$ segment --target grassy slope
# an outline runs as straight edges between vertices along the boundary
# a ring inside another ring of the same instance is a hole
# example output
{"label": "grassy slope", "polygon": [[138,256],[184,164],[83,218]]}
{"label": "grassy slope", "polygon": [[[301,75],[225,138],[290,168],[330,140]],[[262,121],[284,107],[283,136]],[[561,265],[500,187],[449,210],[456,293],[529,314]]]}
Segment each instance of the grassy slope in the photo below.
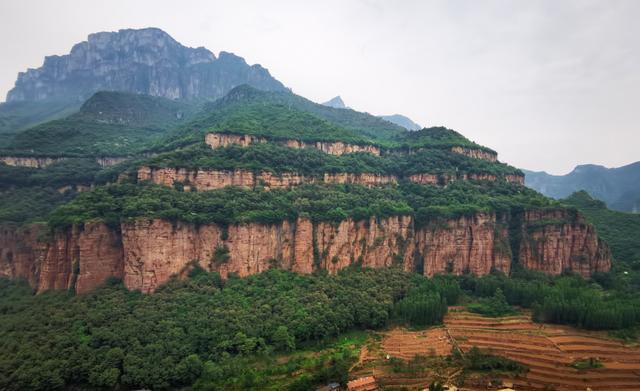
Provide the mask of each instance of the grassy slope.
{"label": "grassy slope", "polygon": [[167,130],[187,122],[197,109],[197,104],[173,101],[161,98],[117,92],[100,92],[95,94],[81,107],[80,111],[65,118],[44,123],[16,134],[3,153],[17,155],[76,156],[119,156],[132,154],[145,148],[165,134]]}
{"label": "grassy slope", "polygon": [[586,191],[580,191],[563,200],[563,202],[577,208],[596,226],[598,233],[610,246],[614,257],[616,261],[637,270],[640,269],[640,214],[634,214],[609,210],[603,202],[592,198]]}
{"label": "grassy slope", "polygon": [[247,86],[240,86],[231,91],[227,96],[206,106],[194,121],[172,133],[165,141],[158,145],[156,149],[166,151],[182,146],[199,142],[207,132],[227,132],[252,134],[279,139],[293,138],[311,141],[341,141],[364,144],[374,144],[384,147],[449,147],[454,145],[467,146],[490,151],[490,149],[477,145],[456,132],[445,128],[431,128],[416,132],[409,132],[403,128],[374,116],[349,109],[337,109],[317,104],[289,92],[266,92],[257,90]]}

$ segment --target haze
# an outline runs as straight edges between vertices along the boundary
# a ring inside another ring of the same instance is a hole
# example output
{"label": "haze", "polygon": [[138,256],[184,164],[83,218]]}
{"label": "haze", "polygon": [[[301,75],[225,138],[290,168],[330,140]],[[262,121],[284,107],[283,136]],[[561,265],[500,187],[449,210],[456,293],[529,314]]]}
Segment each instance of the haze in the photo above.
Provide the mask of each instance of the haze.
{"label": "haze", "polygon": [[424,126],[444,125],[498,151],[500,160],[518,167],[560,174],[570,171],[576,164],[591,163],[614,167],[640,160],[638,118],[640,98],[640,1],[470,1],[218,1],[44,1],[24,0],[0,3],[0,96],[5,97],[20,71],[41,66],[45,55],[64,54],[92,32],[155,26],[164,30],[186,46],[204,46],[216,53],[222,50],[234,52],[252,63],[260,63],[296,93],[320,103],[339,94],[352,108],[377,114],[402,113]]}

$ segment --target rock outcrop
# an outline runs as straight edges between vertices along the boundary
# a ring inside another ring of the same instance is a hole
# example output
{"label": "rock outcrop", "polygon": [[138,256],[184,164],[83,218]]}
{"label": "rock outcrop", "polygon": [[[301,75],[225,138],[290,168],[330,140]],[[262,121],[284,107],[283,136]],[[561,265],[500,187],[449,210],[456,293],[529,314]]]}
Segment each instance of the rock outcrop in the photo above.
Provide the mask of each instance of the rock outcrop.
{"label": "rock outcrop", "polygon": [[342,173],[326,173],[321,177],[306,176],[294,173],[276,174],[266,171],[256,173],[246,170],[195,170],[168,168],[161,168],[139,167],[137,174],[137,181],[147,181],[173,188],[178,183],[184,186],[185,190],[205,191],[219,189],[229,186],[235,186],[247,188],[254,188],[258,186],[269,188],[287,188],[296,185],[318,183],[322,182],[336,184],[358,184],[370,186],[397,182],[397,177],[389,175]]}
{"label": "rock outcrop", "polygon": [[602,243],[596,234],[593,226],[589,224],[580,216],[568,217],[563,209],[553,211],[526,211],[523,218],[523,239],[521,243],[519,260],[522,266],[532,269],[541,270],[549,274],[556,275],[566,270],[574,271],[584,276],[588,276],[594,272],[608,271],[611,266],[611,254],[608,247]]}
{"label": "rock outcrop", "polygon": [[116,32],[102,32],[89,35],[88,40],[75,45],[67,55],[46,57],[43,66],[20,73],[14,87],[7,95],[7,102],[57,100],[84,100],[97,91],[120,91],[164,97],[171,99],[220,98],[237,85],[246,84],[262,90],[285,90],[284,86],[270,75],[268,71],[259,65],[249,66],[244,59],[231,53],[221,52],[218,58],[204,47],[192,48],[183,46],[162,30],[155,28],[137,29],[127,29]]}
{"label": "rock outcrop", "polygon": [[[57,157],[53,158],[49,157],[27,157],[5,156],[0,156],[0,163],[4,163],[10,166],[24,167],[41,169],[66,159],[65,157]],[[120,163],[126,161],[129,157],[96,157],[95,160],[101,167],[109,167]]]}
{"label": "rock outcrop", "polygon": [[[306,176],[295,173],[288,173],[276,174],[266,171],[256,172],[245,170],[216,170],[173,168],[154,168],[143,166],[137,170],[137,182],[150,181],[156,184],[174,188],[178,183],[187,191],[205,191],[219,189],[229,186],[236,186],[250,189],[259,186],[267,188],[286,188],[302,184],[324,183],[335,184],[358,184],[366,186],[372,186],[396,183],[401,179],[394,175],[386,175],[370,173],[325,173],[321,176]],[[415,183],[433,185],[445,185],[458,180],[483,181],[496,181],[500,179],[497,175],[479,173],[463,174],[458,177],[452,175],[422,173],[409,176],[407,179]],[[507,181],[522,184],[522,178],[514,175],[508,175],[500,178]]]}
{"label": "rock outcrop", "polygon": [[208,133],[205,137],[205,143],[214,148],[225,147],[231,145],[238,145],[244,147],[248,146],[251,144],[264,143],[268,142],[266,138],[250,135],[231,134],[225,133]]}
{"label": "rock outcrop", "polygon": [[[364,152],[379,156],[380,154],[380,148],[372,145],[364,145],[344,143],[340,141],[330,142],[308,142],[292,139],[285,140],[271,140],[271,142],[295,149],[310,148],[314,148],[326,153],[334,155],[340,155],[348,153]],[[205,136],[205,143],[214,148],[222,147],[230,145],[239,145],[245,147],[252,144],[269,142],[266,138],[257,136],[225,133],[210,133]]]}
{"label": "rock outcrop", "polygon": [[79,294],[90,291],[110,277],[123,278],[123,249],[119,233],[101,223],[87,223],[82,228],[76,227],[67,231],[57,233],[48,238],[48,228],[41,225],[34,225],[24,228],[6,226],[0,227],[0,275],[26,279],[32,286],[40,291],[52,289],[75,289]]}
{"label": "rock outcrop", "polygon": [[348,219],[339,223],[323,222],[314,223],[306,219],[269,225],[253,223],[224,227],[213,224],[205,225],[144,219],[123,223],[117,230],[100,223],[90,223],[55,234],[46,240],[41,238],[44,231],[39,225],[20,230],[14,227],[3,227],[0,231],[0,274],[16,278],[25,278],[38,290],[75,288],[78,293],[87,292],[111,277],[123,278],[127,288],[151,292],[174,275],[178,275],[194,261],[207,270],[218,271],[224,277],[231,273],[246,276],[276,267],[303,273],[325,268],[331,273],[353,264],[371,267],[397,266],[429,276],[440,273],[473,273],[481,276],[494,269],[509,273],[513,259],[523,266],[556,275],[568,269],[589,277],[591,273],[610,270],[610,254],[607,246],[598,239],[594,229],[581,218],[561,209],[553,211],[529,211],[517,216],[499,216],[489,213],[480,213],[453,219],[416,223],[409,215],[356,221]]}
{"label": "rock outcrop", "polygon": [[490,161],[491,162],[497,162],[497,155],[495,152],[491,152],[480,149],[468,148],[466,147],[456,146],[451,148],[451,152],[457,153],[473,158]]}
{"label": "rock outcrop", "polygon": [[4,163],[10,166],[24,167],[33,168],[44,168],[50,165],[59,161],[63,160],[64,158],[37,157],[26,157],[4,156],[0,156],[0,162]]}

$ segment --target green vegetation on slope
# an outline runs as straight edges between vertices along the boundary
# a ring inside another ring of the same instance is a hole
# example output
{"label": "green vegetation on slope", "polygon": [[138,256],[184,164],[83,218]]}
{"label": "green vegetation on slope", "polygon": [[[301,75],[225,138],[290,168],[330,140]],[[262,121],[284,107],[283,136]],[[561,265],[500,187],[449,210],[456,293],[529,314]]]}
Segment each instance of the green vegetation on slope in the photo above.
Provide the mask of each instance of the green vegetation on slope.
{"label": "green vegetation on slope", "polygon": [[431,148],[437,147],[444,148],[450,148],[454,146],[461,146],[485,151],[494,153],[496,152],[489,148],[479,145],[469,140],[459,133],[453,130],[443,127],[431,127],[416,131],[409,131],[396,136],[393,140],[397,147],[404,148],[422,148],[420,147]]}
{"label": "green vegetation on slope", "polygon": [[482,277],[462,276],[460,283],[461,287],[472,295],[483,298],[501,296],[497,292],[501,290],[507,303],[533,309],[533,317],[535,321],[570,325],[582,328],[596,330],[619,330],[640,326],[640,295],[634,290],[616,288],[608,291],[576,275],[568,275],[554,278],[538,272],[515,269],[510,277],[498,273]]}
{"label": "green vegetation on slope", "polygon": [[49,213],[57,207],[73,199],[77,193],[77,186],[87,187],[93,184],[97,185],[116,181],[119,172],[126,170],[129,165],[134,165],[135,161],[122,163],[108,168],[101,168],[96,162],[94,158],[68,158],[41,169],[9,166],[0,162],[0,222],[8,222],[21,224],[45,220]]}
{"label": "green vegetation on slope", "polygon": [[[0,387],[5,390],[71,388],[174,389],[195,384],[195,389],[258,390],[267,389],[276,370],[286,375],[304,363],[294,360],[288,366],[275,364],[273,351],[288,351],[308,341],[324,340],[354,328],[361,329],[382,327],[391,320],[394,304],[421,278],[396,269],[354,270],[345,271],[336,276],[297,274],[275,270],[241,279],[233,277],[223,282],[218,275],[195,269],[187,281],[172,281],[151,295],[130,292],[115,282],[86,296],[75,296],[65,292],[47,292],[33,297],[27,285],[0,279],[0,379]],[[350,352],[339,351],[321,361],[316,374],[294,383],[287,389],[309,389],[320,381],[344,381],[351,357]],[[251,357],[263,357],[269,367],[262,371]]]}
{"label": "green vegetation on slope", "polygon": [[[463,292],[476,297],[491,297],[501,290],[509,304],[532,308],[534,320],[572,325],[589,329],[619,329],[640,324],[640,297],[602,288],[575,275],[551,277],[534,272],[517,271],[511,278],[498,274],[481,277],[465,276],[439,276],[430,280],[395,268],[369,269],[349,268],[332,277],[322,273],[303,275],[274,269],[242,279],[232,276],[224,282],[217,273],[207,273],[195,266],[186,280],[172,279],[153,294],[145,295],[128,291],[115,279],[88,295],[76,296],[64,291],[52,291],[34,295],[25,283],[0,279],[0,388],[9,390],[68,388],[137,388],[172,389],[191,386],[195,389],[254,390],[269,389],[276,381],[280,389],[305,390],[329,381],[345,382],[349,365],[354,362],[353,342],[332,345],[317,354],[305,355],[303,350],[311,343],[326,341],[347,331],[378,328],[399,322],[420,326],[440,323],[446,308],[444,303],[455,304]],[[464,357],[455,354],[447,359],[470,371],[522,371],[526,368],[475,350]],[[281,360],[278,355],[304,349]],[[398,371],[412,371],[412,366],[401,366]]]}
{"label": "green vegetation on slope", "polygon": [[405,176],[422,173],[444,173],[452,175],[467,173],[484,173],[497,175],[522,174],[519,170],[505,164],[476,159],[441,149],[429,149],[410,154],[397,154],[377,156],[367,153],[356,153],[337,156],[328,154],[312,148],[294,149],[270,143],[242,147],[236,145],[213,149],[206,145],[201,144],[158,155],[142,161],[140,165],[155,167],[170,167],[177,168],[231,170],[240,169],[255,171],[269,171],[275,173],[293,172],[305,175],[319,176],[326,172],[335,173],[366,173]]}
{"label": "green vegetation on slope", "polygon": [[29,156],[118,156],[129,155],[147,148],[170,129],[186,122],[196,110],[196,105],[154,97],[116,92],[98,92],[82,105],[80,111],[65,118],[44,123],[16,134],[9,144],[4,149],[3,154]]}
{"label": "green vegetation on slope", "polygon": [[598,231],[599,236],[603,238],[609,245],[615,259],[614,268],[623,269],[630,268],[640,272],[640,214],[634,214],[614,211],[607,208],[604,202],[594,199],[585,191],[580,191],[561,201],[580,210],[595,227]]}
{"label": "green vegetation on slope", "polygon": [[469,311],[490,317],[498,317],[515,314],[517,312],[508,303],[504,294],[500,288],[497,288],[492,297],[482,298],[477,302],[470,304],[466,307]]}
{"label": "green vegetation on slope", "polygon": [[81,194],[71,202],[60,207],[50,215],[49,222],[54,227],[63,227],[98,218],[110,224],[117,224],[123,220],[140,217],[159,218],[197,223],[216,223],[222,225],[247,222],[276,223],[305,216],[317,221],[340,221],[350,217],[359,220],[372,216],[381,217],[400,215],[414,215],[418,224],[427,223],[434,219],[454,217],[482,211],[508,212],[513,208],[534,208],[557,207],[556,203],[531,190],[515,185],[500,182],[485,184],[461,182],[444,187],[426,186],[405,182],[396,185],[380,186],[369,188],[358,185],[303,185],[288,189],[277,189],[269,191],[251,190],[229,187],[223,189],[197,193],[180,191],[163,186],[146,184],[126,184],[106,186]]}
{"label": "green vegetation on slope", "polygon": [[156,145],[155,149],[165,151],[200,142],[208,132],[226,132],[240,134],[251,134],[273,139],[297,139],[311,142],[320,141],[340,141],[358,144],[373,144],[388,148],[428,147],[449,148],[453,146],[464,146],[491,151],[470,141],[455,131],[440,127],[426,129],[416,132],[410,132],[401,127],[365,113],[361,113],[348,109],[337,109],[316,104],[289,92],[272,92],[260,91],[247,86],[240,86],[231,91],[227,96],[205,106],[204,110],[190,123],[171,133],[166,139]]}
{"label": "green vegetation on slope", "polygon": [[81,104],[80,102],[54,100],[56,101],[18,102],[10,102],[0,103],[0,136],[10,135],[14,134],[23,129],[48,121],[64,117],[77,111]]}

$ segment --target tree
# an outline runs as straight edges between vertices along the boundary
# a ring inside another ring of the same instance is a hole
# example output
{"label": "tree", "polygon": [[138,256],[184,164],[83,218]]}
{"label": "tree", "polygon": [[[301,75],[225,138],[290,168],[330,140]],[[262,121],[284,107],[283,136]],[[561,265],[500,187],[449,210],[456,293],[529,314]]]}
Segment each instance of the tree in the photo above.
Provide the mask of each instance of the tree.
{"label": "tree", "polygon": [[272,337],[272,341],[275,349],[282,351],[290,351],[295,350],[295,338],[289,334],[288,328],[285,326],[279,326],[274,333]]}

